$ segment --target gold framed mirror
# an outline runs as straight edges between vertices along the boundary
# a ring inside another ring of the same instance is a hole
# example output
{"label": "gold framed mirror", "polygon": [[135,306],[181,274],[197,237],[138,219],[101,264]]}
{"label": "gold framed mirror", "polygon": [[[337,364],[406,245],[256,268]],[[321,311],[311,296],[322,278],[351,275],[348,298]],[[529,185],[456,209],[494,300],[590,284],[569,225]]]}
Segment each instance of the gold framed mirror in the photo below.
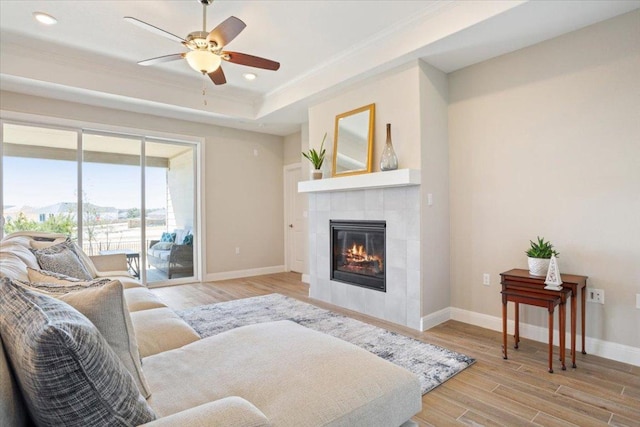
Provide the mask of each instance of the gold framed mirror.
{"label": "gold framed mirror", "polygon": [[375,104],[370,104],[354,110],[337,115],[335,121],[335,131],[333,155],[333,177],[368,173],[372,171],[373,139],[375,115]]}

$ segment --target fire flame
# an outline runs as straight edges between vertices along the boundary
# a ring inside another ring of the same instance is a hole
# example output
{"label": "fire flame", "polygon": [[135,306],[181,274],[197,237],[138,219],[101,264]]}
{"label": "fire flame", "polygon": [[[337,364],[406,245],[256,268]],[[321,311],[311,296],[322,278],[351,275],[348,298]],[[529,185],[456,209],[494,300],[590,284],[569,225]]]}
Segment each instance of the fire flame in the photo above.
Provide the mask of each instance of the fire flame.
{"label": "fire flame", "polygon": [[373,262],[378,264],[378,268],[381,269],[383,268],[383,261],[379,256],[375,255],[369,255],[365,250],[363,245],[357,245],[355,242],[350,249],[347,249],[347,259],[348,263],[355,267],[359,264],[367,262]]}

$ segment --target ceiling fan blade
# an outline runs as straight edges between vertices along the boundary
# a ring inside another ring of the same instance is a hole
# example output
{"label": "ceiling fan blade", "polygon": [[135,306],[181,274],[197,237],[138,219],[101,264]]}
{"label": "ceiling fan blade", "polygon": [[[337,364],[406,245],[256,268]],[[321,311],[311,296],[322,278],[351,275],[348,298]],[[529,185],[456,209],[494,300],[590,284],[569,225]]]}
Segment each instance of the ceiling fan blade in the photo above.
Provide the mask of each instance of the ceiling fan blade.
{"label": "ceiling fan blade", "polygon": [[125,16],[124,20],[129,22],[142,28],[153,33],[160,35],[167,38],[181,43],[185,42],[185,40],[178,36],[152,25],[133,17]]}
{"label": "ceiling fan blade", "polygon": [[[238,64],[243,65],[275,71],[279,69],[280,65],[278,62],[263,58],[247,54],[237,52],[233,52],[225,51],[223,54],[223,58],[230,62]],[[224,58],[228,56],[228,59]]]}
{"label": "ceiling fan blade", "polygon": [[221,66],[217,68],[219,69],[207,74],[215,85],[221,85],[226,83],[226,79],[225,75]]}
{"label": "ceiling fan blade", "polygon": [[138,62],[138,64],[144,66],[148,66],[157,64],[176,60],[184,58],[185,54],[184,53],[181,53],[177,54],[173,54],[149,59]]}
{"label": "ceiling fan blade", "polygon": [[219,48],[226,46],[229,43],[246,27],[245,23],[237,17],[231,16],[220,24],[209,33],[206,40],[209,42],[215,42]]}

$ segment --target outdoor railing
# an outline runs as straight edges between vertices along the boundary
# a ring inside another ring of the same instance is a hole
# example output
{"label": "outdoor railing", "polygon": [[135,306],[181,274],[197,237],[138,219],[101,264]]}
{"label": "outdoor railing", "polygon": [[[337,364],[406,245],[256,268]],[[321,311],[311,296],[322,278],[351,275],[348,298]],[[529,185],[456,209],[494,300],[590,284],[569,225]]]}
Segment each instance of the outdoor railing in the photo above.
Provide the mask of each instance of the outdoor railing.
{"label": "outdoor railing", "polygon": [[123,241],[117,240],[119,241],[111,241],[83,242],[82,248],[85,253],[90,256],[99,255],[100,251],[113,250],[122,250],[127,249],[132,250],[137,252],[141,252],[141,245],[139,240],[131,240]]}

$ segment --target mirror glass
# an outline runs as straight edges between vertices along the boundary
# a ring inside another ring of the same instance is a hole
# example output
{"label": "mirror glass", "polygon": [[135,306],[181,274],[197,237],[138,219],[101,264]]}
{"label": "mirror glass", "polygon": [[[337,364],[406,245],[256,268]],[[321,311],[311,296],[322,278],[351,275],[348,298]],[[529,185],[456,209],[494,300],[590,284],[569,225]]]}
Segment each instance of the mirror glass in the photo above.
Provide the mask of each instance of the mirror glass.
{"label": "mirror glass", "polygon": [[333,176],[340,176],[358,174],[371,172],[372,166],[373,131],[374,127],[375,111],[375,104],[371,104],[336,116],[334,145],[333,156]]}

